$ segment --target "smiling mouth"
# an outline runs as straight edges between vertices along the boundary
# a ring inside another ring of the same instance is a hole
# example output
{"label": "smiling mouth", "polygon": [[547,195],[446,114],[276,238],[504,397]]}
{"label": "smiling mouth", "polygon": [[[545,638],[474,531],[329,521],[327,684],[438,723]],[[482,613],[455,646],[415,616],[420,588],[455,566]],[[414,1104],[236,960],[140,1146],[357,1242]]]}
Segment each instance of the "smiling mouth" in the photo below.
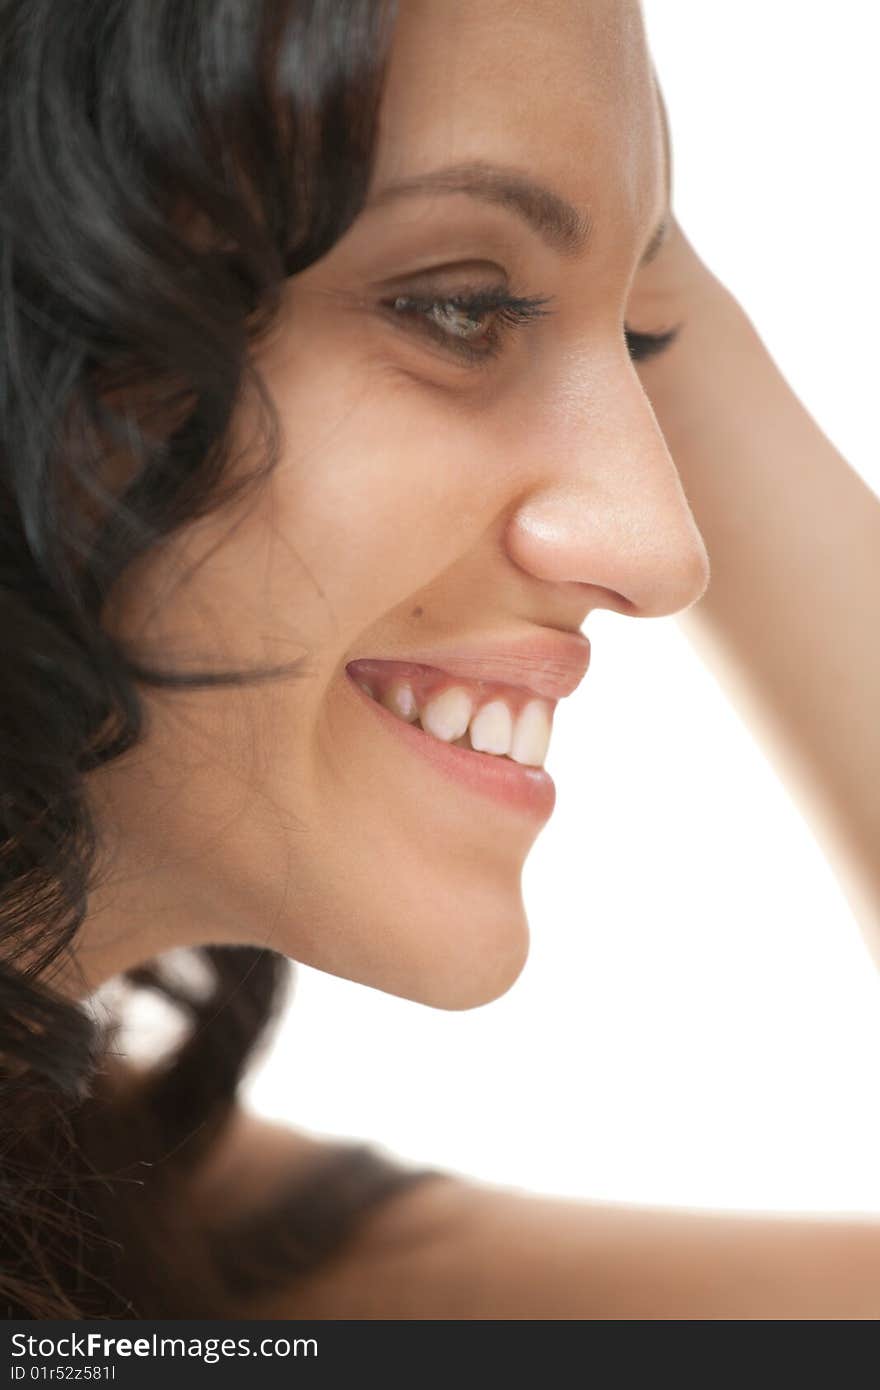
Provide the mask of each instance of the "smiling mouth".
{"label": "smiling mouth", "polygon": [[539,698],[520,688],[489,681],[463,680],[421,663],[364,659],[350,662],[346,668],[351,677],[369,697],[384,707],[395,718],[439,742],[480,755],[480,762],[487,758],[542,769],[550,742],[554,701]]}

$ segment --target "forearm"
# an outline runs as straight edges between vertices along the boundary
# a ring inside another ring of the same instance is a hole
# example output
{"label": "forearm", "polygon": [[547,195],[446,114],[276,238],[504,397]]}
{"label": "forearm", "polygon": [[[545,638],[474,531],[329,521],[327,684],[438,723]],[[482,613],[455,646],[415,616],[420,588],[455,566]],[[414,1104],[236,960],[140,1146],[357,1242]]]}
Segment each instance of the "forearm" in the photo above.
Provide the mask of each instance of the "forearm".
{"label": "forearm", "polygon": [[829,442],[786,383],[739,304],[704,268],[691,270],[682,333],[667,354],[643,365],[640,373],[709,552],[712,575],[706,595],[677,620],[746,717],[819,838],[880,963],[880,501]]}

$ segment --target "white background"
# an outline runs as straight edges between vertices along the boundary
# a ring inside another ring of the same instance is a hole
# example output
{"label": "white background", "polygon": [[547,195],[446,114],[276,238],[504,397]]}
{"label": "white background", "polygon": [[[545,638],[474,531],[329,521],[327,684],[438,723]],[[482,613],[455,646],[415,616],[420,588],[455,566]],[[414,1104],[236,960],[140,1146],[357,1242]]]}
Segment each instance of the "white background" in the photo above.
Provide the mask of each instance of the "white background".
{"label": "white background", "polygon": [[[558,709],[548,767],[558,784],[557,810],[532,850],[523,878],[533,946],[525,972],[504,998],[467,1014],[435,1011],[300,967],[296,998],[247,1094],[252,1108],[320,1134],[368,1138],[392,1153],[508,1186],[601,1199],[710,1207],[880,1211],[880,984],[845,899],[794,803],[672,618],[638,621],[599,611],[587,621],[594,659],[585,685]],[[876,5],[851,0],[646,0],[645,16],[673,128],[676,212],[702,257],[741,300],[797,393],[847,459],[880,492],[876,404],[880,307],[878,272]]]}

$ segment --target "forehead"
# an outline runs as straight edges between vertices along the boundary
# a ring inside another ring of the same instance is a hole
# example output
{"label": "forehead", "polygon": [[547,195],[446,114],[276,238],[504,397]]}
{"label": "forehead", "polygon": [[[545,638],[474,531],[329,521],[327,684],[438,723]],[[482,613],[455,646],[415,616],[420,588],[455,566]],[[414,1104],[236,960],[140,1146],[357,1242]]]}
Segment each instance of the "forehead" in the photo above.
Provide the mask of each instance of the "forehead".
{"label": "forehead", "polygon": [[540,178],[599,220],[604,210],[617,227],[622,221],[644,225],[652,208],[661,211],[662,143],[641,13],[636,0],[418,0],[399,0],[381,122],[374,186],[455,163],[477,160],[515,166]]}

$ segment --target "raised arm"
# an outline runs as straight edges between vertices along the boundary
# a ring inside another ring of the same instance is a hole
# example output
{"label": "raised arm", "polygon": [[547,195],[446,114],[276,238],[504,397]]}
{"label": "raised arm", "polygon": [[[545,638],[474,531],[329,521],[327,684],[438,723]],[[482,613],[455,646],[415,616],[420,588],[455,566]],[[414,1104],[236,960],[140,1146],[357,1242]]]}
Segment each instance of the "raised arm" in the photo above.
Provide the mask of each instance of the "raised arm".
{"label": "raised arm", "polygon": [[781,374],[742,307],[704,265],[673,218],[672,233],[656,261],[643,270],[634,286],[627,320],[635,328],[683,323],[678,339],[666,353],[639,365],[639,372],[710,554],[711,582],[703,598],[676,619],[748,721],[819,838],[878,963],[880,959],[880,500],[824,435]]}

